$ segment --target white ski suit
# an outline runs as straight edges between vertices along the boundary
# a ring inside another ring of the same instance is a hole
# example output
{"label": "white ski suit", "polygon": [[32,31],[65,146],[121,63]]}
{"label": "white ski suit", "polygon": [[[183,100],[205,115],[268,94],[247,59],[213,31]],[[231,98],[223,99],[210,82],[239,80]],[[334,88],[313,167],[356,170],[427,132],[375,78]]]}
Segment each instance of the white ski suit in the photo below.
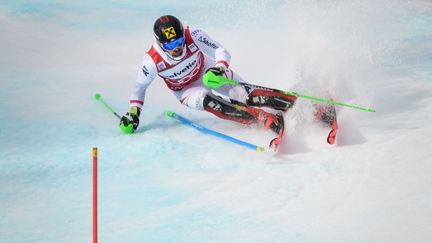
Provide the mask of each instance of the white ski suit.
{"label": "white ski suit", "polygon": [[[242,78],[229,69],[230,59],[230,53],[216,41],[209,37],[206,33],[199,29],[192,29],[186,26],[185,31],[185,43],[181,60],[176,60],[164,52],[157,43],[154,43],[148,52],[144,55],[141,69],[138,74],[134,88],[130,97],[130,107],[137,107],[141,109],[144,103],[146,90],[157,75],[164,80],[168,88],[172,90],[179,101],[183,104],[191,108],[199,110],[203,110],[203,100],[207,93],[212,92],[202,82],[203,75],[208,68],[216,66],[224,66],[226,79],[227,78],[243,82]],[[217,92],[230,98],[244,103],[248,95],[244,87],[240,86],[225,85],[217,90]]]}

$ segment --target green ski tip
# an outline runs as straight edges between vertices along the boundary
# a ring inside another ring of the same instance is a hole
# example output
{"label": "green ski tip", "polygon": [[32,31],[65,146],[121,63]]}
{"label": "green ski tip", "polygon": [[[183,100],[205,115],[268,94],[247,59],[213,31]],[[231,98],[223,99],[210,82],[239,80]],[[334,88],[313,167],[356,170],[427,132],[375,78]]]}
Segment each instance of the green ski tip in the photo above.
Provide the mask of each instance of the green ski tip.
{"label": "green ski tip", "polygon": [[101,95],[98,93],[95,94],[95,99],[98,100],[101,98]]}

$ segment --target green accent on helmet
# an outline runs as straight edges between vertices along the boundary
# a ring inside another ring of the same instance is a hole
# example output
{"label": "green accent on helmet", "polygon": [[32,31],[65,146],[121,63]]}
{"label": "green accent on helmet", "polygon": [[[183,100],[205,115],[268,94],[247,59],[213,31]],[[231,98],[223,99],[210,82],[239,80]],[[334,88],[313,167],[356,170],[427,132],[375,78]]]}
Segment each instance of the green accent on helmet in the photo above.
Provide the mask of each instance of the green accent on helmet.
{"label": "green accent on helmet", "polygon": [[239,83],[238,82],[234,80],[230,80],[225,78],[225,77],[219,75],[219,76],[210,71],[207,71],[203,76],[203,82],[206,87],[213,89],[217,89],[226,84],[231,84],[235,85]]}
{"label": "green accent on helmet", "polygon": [[119,126],[121,131],[125,134],[133,134],[134,132],[133,124],[131,123],[126,126],[124,124],[120,124],[120,126]]}

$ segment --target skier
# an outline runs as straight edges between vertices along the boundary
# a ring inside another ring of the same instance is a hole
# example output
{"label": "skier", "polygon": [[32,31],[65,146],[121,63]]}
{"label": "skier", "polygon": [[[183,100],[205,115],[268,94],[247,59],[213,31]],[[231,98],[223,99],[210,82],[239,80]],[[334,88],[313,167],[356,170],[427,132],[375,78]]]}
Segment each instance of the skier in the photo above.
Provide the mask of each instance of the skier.
{"label": "skier", "polygon": [[[245,124],[255,124],[271,130],[279,135],[283,133],[283,118],[281,114],[275,114],[265,111],[258,107],[267,107],[279,111],[286,111],[295,104],[297,97],[277,92],[264,88],[250,88],[238,85],[226,85],[216,90],[212,90],[204,86],[202,82],[203,74],[211,72],[218,76],[222,75],[226,78],[238,81],[245,82],[239,75],[229,68],[230,62],[230,55],[228,51],[203,31],[199,29],[184,27],[176,17],[166,14],[155,21],[153,30],[156,41],[144,56],[141,68],[139,71],[135,86],[130,97],[130,110],[121,118],[120,127],[124,132],[131,133],[135,132],[139,124],[139,119],[147,88],[157,75],[164,80],[168,88],[172,90],[177,99],[184,105],[197,110],[204,110],[221,118]],[[128,126],[133,128],[128,130]]]}

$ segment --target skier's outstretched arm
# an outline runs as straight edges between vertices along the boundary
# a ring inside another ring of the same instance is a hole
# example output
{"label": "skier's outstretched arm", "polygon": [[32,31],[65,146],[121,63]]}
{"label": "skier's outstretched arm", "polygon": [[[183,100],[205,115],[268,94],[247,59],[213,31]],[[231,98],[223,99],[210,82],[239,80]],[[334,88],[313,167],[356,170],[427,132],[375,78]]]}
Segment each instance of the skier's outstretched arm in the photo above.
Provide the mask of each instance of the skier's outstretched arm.
{"label": "skier's outstretched arm", "polygon": [[150,56],[147,53],[144,57],[142,64],[138,73],[136,81],[134,87],[130,96],[130,108],[128,112],[121,118],[120,123],[120,128],[123,132],[128,133],[134,133],[139,125],[139,119],[142,107],[144,103],[146,91],[151,83],[155,78],[157,74],[156,66]]}

